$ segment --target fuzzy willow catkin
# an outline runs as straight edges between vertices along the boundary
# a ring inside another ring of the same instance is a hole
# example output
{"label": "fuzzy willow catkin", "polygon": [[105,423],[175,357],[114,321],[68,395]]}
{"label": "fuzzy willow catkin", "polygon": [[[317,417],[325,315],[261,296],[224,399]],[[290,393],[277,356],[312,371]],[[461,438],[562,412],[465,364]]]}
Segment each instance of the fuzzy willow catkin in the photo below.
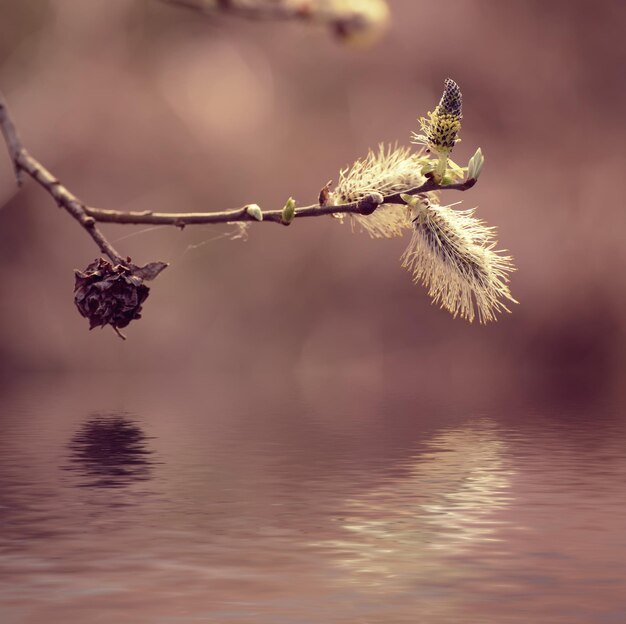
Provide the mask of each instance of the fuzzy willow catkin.
{"label": "fuzzy willow catkin", "polygon": [[[420,153],[414,153],[408,147],[387,146],[380,144],[378,151],[370,151],[364,159],[357,160],[352,166],[341,171],[338,183],[330,198],[331,202],[338,205],[359,201],[372,193],[379,193],[383,196],[403,192],[422,185],[427,179],[421,172],[425,160]],[[352,226],[357,225],[375,238],[389,238],[402,236],[411,225],[406,205],[384,204],[370,215],[350,214]]]}
{"label": "fuzzy willow catkin", "polygon": [[476,317],[482,323],[495,320],[499,313],[509,311],[506,302],[517,303],[508,288],[508,275],[514,268],[512,258],[496,248],[495,230],[474,216],[475,210],[458,210],[448,206],[441,206],[436,192],[413,195],[405,193],[422,186],[430,178],[442,186],[470,180],[475,183],[484,163],[484,157],[479,147],[466,168],[458,165],[448,158],[459,139],[462,115],[462,95],[459,86],[451,79],[446,79],[444,91],[435,110],[419,120],[422,134],[412,134],[412,142],[420,146],[418,151],[412,152],[410,148],[381,146],[340,173],[338,184],[328,200],[337,205],[356,202],[373,193],[380,193],[383,197],[400,194],[405,204],[383,203],[370,214],[350,213],[351,224],[367,232],[374,238],[389,238],[401,236],[408,230],[412,231],[408,247],[401,258],[403,266],[410,271],[415,282],[424,285],[433,301],[449,311],[455,317],[460,317],[472,322]]}
{"label": "fuzzy willow catkin", "polygon": [[511,257],[494,250],[494,228],[489,227],[474,216],[474,209],[462,211],[434,203],[425,196],[418,196],[412,207],[413,217],[413,230],[410,243],[402,257],[402,265],[412,273],[414,281],[422,283],[435,303],[446,309],[455,317],[459,316],[471,322],[477,316],[481,323],[495,320],[497,312],[509,311],[503,301],[515,302],[507,285],[508,273],[514,269]]}

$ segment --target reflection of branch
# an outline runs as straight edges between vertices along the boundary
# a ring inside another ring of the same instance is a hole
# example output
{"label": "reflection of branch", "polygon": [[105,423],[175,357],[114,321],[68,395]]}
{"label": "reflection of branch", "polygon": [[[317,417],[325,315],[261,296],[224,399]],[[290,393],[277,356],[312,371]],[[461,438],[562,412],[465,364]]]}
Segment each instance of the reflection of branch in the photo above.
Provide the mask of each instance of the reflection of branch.
{"label": "reflection of branch", "polygon": [[350,0],[349,2],[333,0],[164,0],[160,1],[206,14],[219,12],[247,19],[258,20],[302,21],[327,25],[340,37],[346,38],[358,33],[367,33],[383,29],[388,22],[389,12],[386,0]]}
{"label": "reflection of branch", "polygon": [[14,125],[9,115],[4,98],[0,92],[0,124],[15,170],[18,181],[20,184],[22,171],[29,175],[53,197],[59,206],[63,208],[75,218],[97,244],[101,252],[106,255],[116,264],[124,265],[126,262],[107,240],[97,227],[95,219],[86,213],[84,205],[51,174],[46,168],[29,154],[21,143]]}

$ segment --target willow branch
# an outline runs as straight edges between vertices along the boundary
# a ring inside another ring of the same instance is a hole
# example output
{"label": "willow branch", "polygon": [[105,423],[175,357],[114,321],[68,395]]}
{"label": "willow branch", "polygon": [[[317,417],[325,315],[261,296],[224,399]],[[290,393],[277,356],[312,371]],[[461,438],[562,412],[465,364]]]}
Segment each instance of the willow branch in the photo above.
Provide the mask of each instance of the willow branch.
{"label": "willow branch", "polygon": [[[245,222],[257,222],[258,218],[246,206],[226,211],[177,213],[142,211],[123,211],[90,207],[84,204],[23,147],[14,124],[9,115],[4,99],[0,93],[0,125],[19,182],[22,173],[26,173],[55,199],[56,203],[74,217],[96,243],[101,251],[116,264],[126,265],[127,261],[121,255],[108,241],[96,225],[97,222],[142,225],[168,225],[182,228],[188,225]],[[325,205],[315,204],[295,209],[294,217],[299,219],[329,215],[354,213],[368,216],[384,204],[406,204],[401,193],[386,195],[374,193],[354,202],[338,205]],[[424,184],[406,191],[405,196],[443,190],[465,191],[473,186],[477,180],[471,178],[463,182],[445,185],[439,184],[430,176]],[[285,224],[283,208],[262,212],[263,222]]]}
{"label": "willow branch", "polygon": [[0,92],[0,125],[15,170],[18,183],[21,183],[22,173],[26,173],[51,195],[59,206],[63,208],[76,219],[98,246],[101,252],[109,257],[116,264],[126,264],[125,260],[108,241],[96,225],[95,219],[88,215],[82,202],[66,188],[62,185],[56,177],[38,161],[29,154],[22,144],[9,114],[4,98]]}
{"label": "willow branch", "polygon": [[[132,211],[128,212],[84,206],[86,213],[96,221],[123,224],[146,225],[168,225],[182,228],[188,225],[229,223],[240,222],[258,222],[248,211],[246,207],[222,211],[206,212],[176,213],[144,211]],[[320,206],[316,204],[295,209],[295,218],[316,217],[327,215],[355,213],[365,215],[371,214],[380,206],[386,204],[406,204],[399,193],[385,196],[373,194],[355,202],[345,204]],[[404,194],[412,195],[443,190],[465,191],[475,185],[473,178],[460,183],[445,185],[436,184],[431,177],[423,185],[407,190]],[[284,224],[282,208],[263,212],[263,222]]]}

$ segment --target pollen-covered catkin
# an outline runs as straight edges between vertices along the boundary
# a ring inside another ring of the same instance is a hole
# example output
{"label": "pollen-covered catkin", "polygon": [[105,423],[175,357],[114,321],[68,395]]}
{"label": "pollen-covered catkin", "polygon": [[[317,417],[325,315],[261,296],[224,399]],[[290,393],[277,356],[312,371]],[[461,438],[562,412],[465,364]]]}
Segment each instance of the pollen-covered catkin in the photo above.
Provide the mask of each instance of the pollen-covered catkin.
{"label": "pollen-covered catkin", "polygon": [[462,93],[456,82],[448,77],[445,81],[445,88],[439,103],[433,112],[429,112],[427,117],[419,118],[422,134],[414,134],[412,140],[416,143],[424,145],[435,154],[441,156],[448,156],[458,141],[458,134],[461,128],[462,110]]}

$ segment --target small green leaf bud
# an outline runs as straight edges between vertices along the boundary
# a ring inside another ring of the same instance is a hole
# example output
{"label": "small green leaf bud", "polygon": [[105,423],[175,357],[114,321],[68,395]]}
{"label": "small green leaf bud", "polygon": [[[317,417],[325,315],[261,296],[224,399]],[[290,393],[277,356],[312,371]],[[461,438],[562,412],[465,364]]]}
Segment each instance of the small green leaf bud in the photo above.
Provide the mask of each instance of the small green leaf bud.
{"label": "small green leaf bud", "polygon": [[283,208],[281,216],[281,222],[285,225],[289,225],[293,220],[295,216],[296,202],[292,197],[290,197]]}
{"label": "small green leaf bud", "polygon": [[428,163],[424,164],[420,171],[423,176],[425,176],[429,173],[431,173],[434,169],[433,163],[431,162],[426,162]]}
{"label": "small green leaf bud", "polygon": [[420,201],[418,197],[411,195],[402,193],[400,196],[405,203],[410,207],[417,207]]}
{"label": "small green leaf bud", "polygon": [[479,147],[471,158],[468,164],[468,179],[477,180],[480,174],[484,164],[484,160],[485,160],[480,147]]}
{"label": "small green leaf bud", "polygon": [[245,206],[245,210],[247,214],[258,221],[263,221],[263,214],[260,207],[256,204],[250,204]]}

